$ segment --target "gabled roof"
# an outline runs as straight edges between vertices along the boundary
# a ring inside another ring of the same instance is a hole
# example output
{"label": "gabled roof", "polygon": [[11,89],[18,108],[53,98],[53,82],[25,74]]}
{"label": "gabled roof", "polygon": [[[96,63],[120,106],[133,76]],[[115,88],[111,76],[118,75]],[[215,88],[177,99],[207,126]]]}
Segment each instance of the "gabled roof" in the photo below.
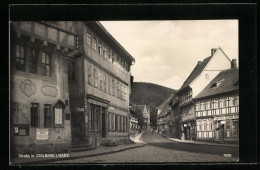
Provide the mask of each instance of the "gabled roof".
{"label": "gabled roof", "polygon": [[[230,69],[222,71],[208,84],[195,98],[196,99],[205,97],[219,94],[229,92],[234,91],[239,89],[238,80],[239,82],[239,71],[237,68],[233,68],[231,69]],[[215,85],[218,84],[217,86]]]}
{"label": "gabled roof", "polygon": [[158,116],[158,118],[162,117],[166,115],[167,115],[169,107],[171,107],[169,105],[169,101],[172,99],[175,94],[171,94],[170,97],[165,100],[157,109],[162,109],[162,110]]}
{"label": "gabled roof", "polygon": [[168,105],[169,101],[172,99],[175,94],[176,93],[172,94],[158,107],[156,108],[159,109],[163,109],[165,105]]}
{"label": "gabled roof", "polygon": [[142,115],[146,118],[148,118],[148,115],[143,115],[144,111],[144,110],[146,107],[146,105],[136,105],[135,109],[137,110],[135,110],[137,114]]}
{"label": "gabled roof", "polygon": [[195,78],[199,76],[206,66],[212,57],[213,56],[210,56],[206,58],[199,64],[198,62],[197,64],[191,73],[183,84],[181,88],[177,91],[179,92],[189,86],[189,85]]}
{"label": "gabled roof", "polygon": [[112,35],[108,32],[100,22],[96,21],[85,21],[85,24],[89,26],[91,30],[92,29],[95,33],[98,33],[102,35],[104,39],[105,38],[108,41],[110,45],[114,45],[114,46],[117,51],[121,55],[123,54],[125,56],[130,60],[134,62],[135,62],[135,60],[125,49]]}

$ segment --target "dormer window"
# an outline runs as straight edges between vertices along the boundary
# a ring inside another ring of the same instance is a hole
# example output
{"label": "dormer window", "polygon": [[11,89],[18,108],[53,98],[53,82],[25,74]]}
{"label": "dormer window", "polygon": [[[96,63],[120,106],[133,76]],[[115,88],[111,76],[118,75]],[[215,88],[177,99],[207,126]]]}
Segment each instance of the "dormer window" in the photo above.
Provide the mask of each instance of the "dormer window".
{"label": "dormer window", "polygon": [[221,80],[212,84],[210,88],[218,87],[224,80],[224,79]]}

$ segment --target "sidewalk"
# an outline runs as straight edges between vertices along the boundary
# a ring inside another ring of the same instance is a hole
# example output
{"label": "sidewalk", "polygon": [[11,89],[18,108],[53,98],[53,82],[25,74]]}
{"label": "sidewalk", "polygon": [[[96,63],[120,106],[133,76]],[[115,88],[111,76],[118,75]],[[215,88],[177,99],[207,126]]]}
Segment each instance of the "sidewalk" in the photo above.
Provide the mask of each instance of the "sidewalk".
{"label": "sidewalk", "polygon": [[75,152],[67,153],[62,154],[64,155],[56,154],[41,154],[45,156],[44,158],[12,158],[10,162],[15,165],[32,164],[45,164],[57,161],[66,160],[78,159],[83,158],[97,156],[114,153],[123,151],[140,147],[142,147],[145,145],[144,143],[140,141],[141,136],[142,135],[138,134],[135,140],[138,143],[131,144],[127,144],[115,146],[98,146],[97,149],[86,151]]}
{"label": "sidewalk", "polygon": [[134,143],[143,144],[145,143],[142,141],[142,137],[144,132],[142,131],[141,133],[137,134],[133,137],[131,138],[130,136],[130,138]]}
{"label": "sidewalk", "polygon": [[217,143],[205,142],[196,141],[184,140],[173,138],[169,138],[165,136],[167,139],[177,142],[182,143],[194,144],[203,145],[207,145],[222,146],[237,147],[239,146],[235,144],[224,144],[226,143],[221,144]]}

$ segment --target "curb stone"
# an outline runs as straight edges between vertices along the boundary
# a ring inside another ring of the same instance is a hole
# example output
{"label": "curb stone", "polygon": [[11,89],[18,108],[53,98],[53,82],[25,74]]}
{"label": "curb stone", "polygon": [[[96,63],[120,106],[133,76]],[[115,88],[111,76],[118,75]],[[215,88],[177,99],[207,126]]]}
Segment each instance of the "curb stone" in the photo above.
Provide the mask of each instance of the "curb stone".
{"label": "curb stone", "polygon": [[169,140],[180,143],[190,144],[203,145],[208,145],[217,146],[232,147],[238,147],[238,145],[226,144],[219,144],[211,143],[213,144],[209,143],[194,143],[196,142],[192,143],[193,142],[189,143],[184,141],[182,141],[171,139],[167,137],[164,138],[167,138]]}
{"label": "curb stone", "polygon": [[83,155],[72,157],[57,158],[41,160],[34,161],[30,161],[21,163],[13,163],[17,165],[28,164],[26,163],[31,164],[44,164],[57,161],[70,160],[84,158],[98,156],[109,154],[115,153],[128,150],[131,149],[137,148],[145,146],[145,145],[143,142],[142,144],[138,146],[134,146],[120,149],[116,149],[111,151],[109,151],[98,153],[91,154],[87,155]]}

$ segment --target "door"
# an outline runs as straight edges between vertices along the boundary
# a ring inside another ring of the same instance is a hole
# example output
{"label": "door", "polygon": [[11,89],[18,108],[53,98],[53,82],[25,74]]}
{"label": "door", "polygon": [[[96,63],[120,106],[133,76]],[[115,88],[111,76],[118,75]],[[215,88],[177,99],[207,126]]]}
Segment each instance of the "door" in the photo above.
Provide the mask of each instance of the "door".
{"label": "door", "polygon": [[106,109],[104,108],[102,108],[102,138],[106,138],[106,129],[107,125],[106,120]]}
{"label": "door", "polygon": [[85,119],[84,112],[73,112],[71,115],[71,127],[72,141],[82,141],[84,140],[85,132]]}
{"label": "door", "polygon": [[238,120],[231,122],[233,123],[232,128],[232,137],[238,137],[239,127]]}

